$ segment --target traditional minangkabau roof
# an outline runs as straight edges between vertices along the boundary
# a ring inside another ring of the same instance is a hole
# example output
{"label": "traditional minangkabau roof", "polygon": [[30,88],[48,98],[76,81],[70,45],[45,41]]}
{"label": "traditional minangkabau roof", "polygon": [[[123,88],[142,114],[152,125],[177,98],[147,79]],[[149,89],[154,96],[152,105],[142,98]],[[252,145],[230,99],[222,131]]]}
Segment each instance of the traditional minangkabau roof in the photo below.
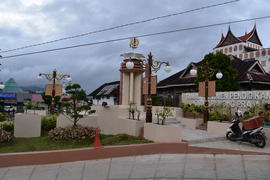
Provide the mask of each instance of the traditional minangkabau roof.
{"label": "traditional minangkabau roof", "polygon": [[[258,60],[252,60],[244,61],[240,59],[235,56],[230,56],[230,57],[232,61],[232,65],[238,72],[238,76],[236,80],[240,83],[243,82],[247,81],[260,82],[265,82],[270,83],[270,74],[266,73],[261,65]],[[186,86],[195,85],[196,76],[183,76],[184,73],[189,69],[191,64],[194,66],[198,66],[202,61],[201,61],[197,63],[192,63],[190,64],[184,69],[161,81],[158,84],[158,88],[165,88],[169,87]]]}
{"label": "traditional minangkabau roof", "polygon": [[89,94],[89,96],[97,97],[106,96],[118,96],[119,92],[120,81],[113,81],[115,82],[106,83],[102,85],[98,88]]}
{"label": "traditional minangkabau roof", "polygon": [[235,36],[231,31],[230,27],[229,25],[228,31],[226,37],[223,36],[223,32],[221,38],[221,39],[218,44],[217,44],[215,48],[217,48],[221,47],[238,43],[242,42],[246,42],[248,41],[259,45],[262,46],[262,44],[259,37],[256,29],[256,25],[255,24],[253,28],[249,33],[245,33],[245,35],[238,37]]}

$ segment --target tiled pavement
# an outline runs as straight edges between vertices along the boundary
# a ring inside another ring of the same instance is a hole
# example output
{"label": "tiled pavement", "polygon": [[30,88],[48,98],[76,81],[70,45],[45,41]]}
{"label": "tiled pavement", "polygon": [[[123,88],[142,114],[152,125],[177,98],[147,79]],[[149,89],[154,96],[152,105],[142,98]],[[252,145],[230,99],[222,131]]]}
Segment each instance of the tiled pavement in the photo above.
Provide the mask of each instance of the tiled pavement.
{"label": "tiled pavement", "polygon": [[[182,138],[188,142],[190,146],[203,147],[215,148],[228,149],[235,150],[248,151],[259,152],[270,153],[270,146],[269,141],[264,148],[259,148],[252,144],[245,142],[234,142],[230,141],[225,138],[225,133],[222,135],[207,132],[207,131],[184,128],[182,130]],[[270,176],[269,179],[270,180]]]}
{"label": "tiled pavement", "polygon": [[158,179],[160,180],[171,179],[177,180],[182,179],[232,179],[248,179],[257,180],[261,179],[270,180],[270,156],[264,155],[227,155],[175,154],[155,154],[157,155],[137,156],[97,160],[96,160],[57,164],[32,166],[28,166],[4,168],[0,168],[0,180],[107,180],[105,179],[113,180]]}

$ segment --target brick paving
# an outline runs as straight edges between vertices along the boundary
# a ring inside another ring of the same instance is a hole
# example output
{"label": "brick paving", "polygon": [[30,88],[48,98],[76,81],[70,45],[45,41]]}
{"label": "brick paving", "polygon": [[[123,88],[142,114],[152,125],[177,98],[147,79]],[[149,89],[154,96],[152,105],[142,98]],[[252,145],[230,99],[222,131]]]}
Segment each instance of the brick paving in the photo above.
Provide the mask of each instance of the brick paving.
{"label": "brick paving", "polygon": [[0,168],[0,180],[134,180],[147,179],[152,180],[156,179],[163,180],[172,179],[176,180],[193,179],[242,179],[253,180],[262,179],[269,180],[270,174],[270,155],[245,155],[203,154],[153,154],[155,155],[136,156],[132,156],[116,158],[112,158],[97,160],[80,161],[69,163],[65,163],[45,165],[24,166],[4,168]]}

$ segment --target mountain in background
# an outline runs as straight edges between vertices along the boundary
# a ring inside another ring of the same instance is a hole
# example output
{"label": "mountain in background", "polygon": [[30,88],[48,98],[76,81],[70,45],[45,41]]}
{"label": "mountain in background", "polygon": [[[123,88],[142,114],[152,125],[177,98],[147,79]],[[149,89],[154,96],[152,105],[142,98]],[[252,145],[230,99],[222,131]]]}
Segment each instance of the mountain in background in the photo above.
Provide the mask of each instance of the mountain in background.
{"label": "mountain in background", "polygon": [[43,91],[44,93],[44,88],[43,87],[33,86],[22,86],[21,89],[25,91],[34,92],[38,92],[36,91],[40,92]]}

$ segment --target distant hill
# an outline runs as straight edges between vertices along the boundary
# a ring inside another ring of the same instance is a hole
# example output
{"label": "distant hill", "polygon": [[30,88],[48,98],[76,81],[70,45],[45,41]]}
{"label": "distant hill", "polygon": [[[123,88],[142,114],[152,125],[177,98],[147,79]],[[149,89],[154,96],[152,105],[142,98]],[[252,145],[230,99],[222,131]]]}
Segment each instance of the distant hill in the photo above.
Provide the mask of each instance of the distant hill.
{"label": "distant hill", "polygon": [[24,86],[20,88],[25,91],[35,92],[40,91],[38,92],[43,91],[44,93],[44,88],[43,87],[33,86]]}

